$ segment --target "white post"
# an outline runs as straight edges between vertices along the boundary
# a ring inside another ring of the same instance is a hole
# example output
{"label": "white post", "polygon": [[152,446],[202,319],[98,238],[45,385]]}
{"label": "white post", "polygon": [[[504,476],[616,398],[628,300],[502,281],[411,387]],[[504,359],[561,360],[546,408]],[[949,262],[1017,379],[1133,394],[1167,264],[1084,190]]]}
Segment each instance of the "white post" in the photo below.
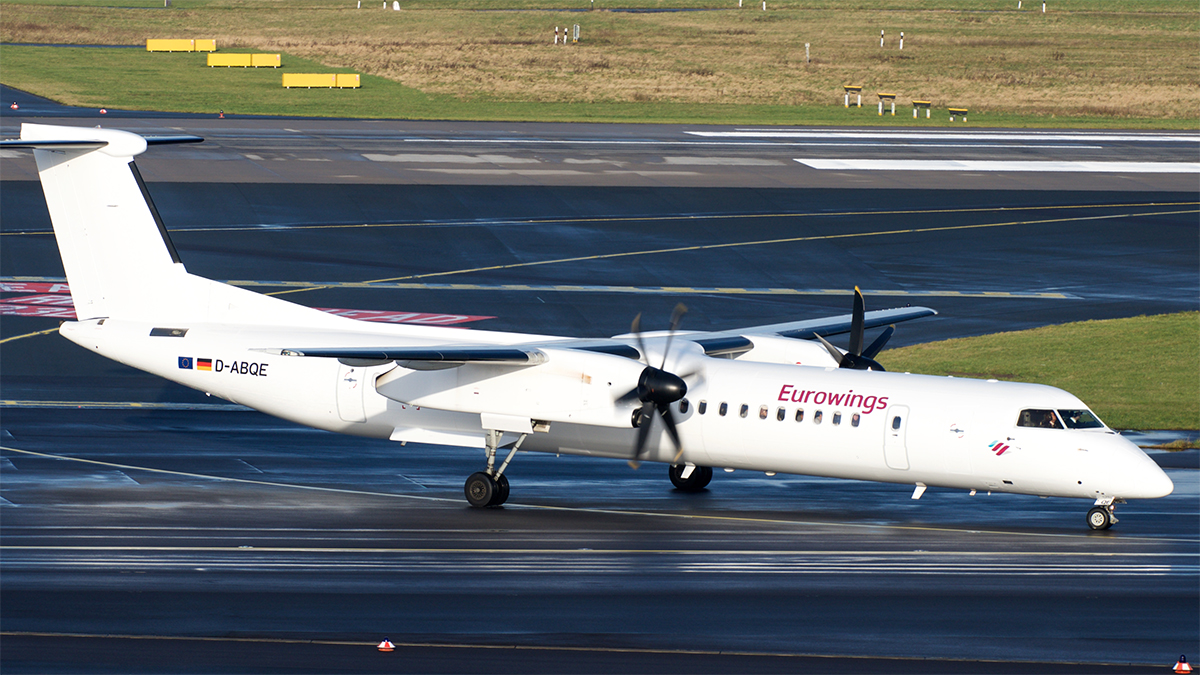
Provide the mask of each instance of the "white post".
{"label": "white post", "polygon": [[580,26],[575,23],[573,31],[573,42],[576,43],[579,41],[580,31]]}
{"label": "white post", "polygon": [[913,111],[913,115],[914,119],[916,119],[918,115],[917,108],[918,107],[914,106]]}
{"label": "white post", "polygon": [[1022,0],[1019,0],[1018,3],[1018,9],[1020,10],[1022,7]]}
{"label": "white post", "polygon": [[848,101],[849,103],[849,91],[845,91],[845,99],[844,107],[848,108],[849,106]]}
{"label": "white post", "polygon": [[555,27],[554,36],[554,45],[557,45],[559,40],[559,27],[557,26]]}
{"label": "white post", "polygon": [[884,45],[884,30],[881,30],[880,41],[880,47],[882,48]]}
{"label": "white post", "polygon": [[811,62],[810,53],[810,43],[806,43],[805,45],[806,49],[806,63],[810,63]]}
{"label": "white post", "polygon": [[762,5],[762,10],[765,11],[766,11],[766,0],[763,0]]}
{"label": "white post", "polygon": [[394,0],[393,5],[393,10],[395,11],[399,11],[400,7],[399,1],[398,0]]}
{"label": "white post", "polygon": [[899,43],[899,50],[902,50],[903,48],[904,35],[903,32],[900,32]]}
{"label": "white post", "polygon": [[929,119],[931,114],[931,106],[927,107],[926,108],[926,113],[927,119]]}
{"label": "white post", "polygon": [[880,99],[878,105],[878,115],[881,116],[883,115],[883,108],[884,104],[882,99]]}
{"label": "white post", "polygon": [[739,0],[739,8],[742,8],[743,6],[743,0]]}
{"label": "white post", "polygon": [[361,0],[358,0],[357,5],[357,9],[361,9]]}
{"label": "white post", "polygon": [[1042,12],[1043,14],[1046,13],[1046,3],[1047,2],[1043,1],[1042,6]]}
{"label": "white post", "polygon": [[861,105],[862,96],[860,91],[857,96],[857,107],[859,108],[863,107]]}

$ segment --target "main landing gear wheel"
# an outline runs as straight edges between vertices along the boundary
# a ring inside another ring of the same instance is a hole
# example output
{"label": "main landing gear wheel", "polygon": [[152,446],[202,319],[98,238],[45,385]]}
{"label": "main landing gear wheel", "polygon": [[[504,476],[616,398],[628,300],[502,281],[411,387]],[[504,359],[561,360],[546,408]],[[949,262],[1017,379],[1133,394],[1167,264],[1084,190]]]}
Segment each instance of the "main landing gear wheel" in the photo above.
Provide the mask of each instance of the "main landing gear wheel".
{"label": "main landing gear wheel", "polygon": [[496,480],[497,488],[497,492],[493,500],[488,506],[499,506],[504,504],[508,499],[510,492],[509,481],[506,475],[502,474]]}
{"label": "main landing gear wheel", "polygon": [[467,479],[464,488],[465,496],[472,507],[481,508],[493,506],[499,506],[506,502],[510,492],[509,482],[507,477],[502,474],[497,479],[484,472],[476,472]]}
{"label": "main landing gear wheel", "polygon": [[701,491],[708,485],[713,475],[713,468],[696,466],[687,478],[682,478],[687,465],[669,465],[669,472],[670,479],[674,486],[681,491],[692,493]]}
{"label": "main landing gear wheel", "polygon": [[1087,513],[1087,521],[1091,530],[1108,530],[1112,525],[1116,521],[1109,507],[1103,506],[1095,506]]}

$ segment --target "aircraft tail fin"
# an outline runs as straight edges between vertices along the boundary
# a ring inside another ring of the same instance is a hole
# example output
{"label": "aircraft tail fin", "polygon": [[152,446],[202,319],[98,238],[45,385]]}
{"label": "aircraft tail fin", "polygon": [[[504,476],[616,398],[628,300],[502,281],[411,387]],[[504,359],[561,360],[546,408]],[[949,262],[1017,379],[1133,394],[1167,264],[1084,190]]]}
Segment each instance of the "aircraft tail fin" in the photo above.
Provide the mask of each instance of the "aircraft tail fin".
{"label": "aircraft tail fin", "polygon": [[[4,147],[32,147],[78,318],[85,319],[132,314],[130,305],[148,306],[163,300],[154,296],[164,291],[163,281],[186,273],[133,159],[147,148],[147,139],[133,133],[107,129],[40,125],[23,123],[20,141],[4,141]],[[172,137],[151,142],[196,142],[199,137]]]}

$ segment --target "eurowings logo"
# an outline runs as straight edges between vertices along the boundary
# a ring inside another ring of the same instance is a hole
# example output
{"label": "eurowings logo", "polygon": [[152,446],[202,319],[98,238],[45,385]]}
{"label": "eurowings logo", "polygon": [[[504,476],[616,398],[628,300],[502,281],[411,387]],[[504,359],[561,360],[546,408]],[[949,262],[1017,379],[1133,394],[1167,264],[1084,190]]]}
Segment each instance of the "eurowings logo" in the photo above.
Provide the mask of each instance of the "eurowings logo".
{"label": "eurowings logo", "polygon": [[1008,445],[999,441],[994,441],[987,447],[998,456],[1004,455],[1003,454],[1012,447]]}

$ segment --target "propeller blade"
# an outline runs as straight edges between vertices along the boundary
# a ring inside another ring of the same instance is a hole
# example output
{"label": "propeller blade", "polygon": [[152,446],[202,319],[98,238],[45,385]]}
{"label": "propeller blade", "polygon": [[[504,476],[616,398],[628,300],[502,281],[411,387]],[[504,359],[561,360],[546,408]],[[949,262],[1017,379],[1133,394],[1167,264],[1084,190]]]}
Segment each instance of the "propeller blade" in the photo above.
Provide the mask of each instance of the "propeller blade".
{"label": "propeller blade", "polygon": [[646,449],[646,441],[650,434],[650,428],[654,423],[654,417],[655,407],[652,402],[648,402],[642,406],[642,416],[641,421],[637,426],[637,443],[634,447],[634,458],[630,462],[630,466],[637,468],[638,460],[642,459],[642,450]]}
{"label": "propeller blade", "polygon": [[664,421],[666,429],[674,444],[678,448],[682,448],[681,441],[676,426],[673,414],[668,404],[660,404],[659,409],[660,415]]}
{"label": "propeller blade", "polygon": [[615,400],[614,403],[619,405],[641,400],[640,399],[637,386]]}
{"label": "propeller blade", "polygon": [[864,299],[859,288],[855,286],[849,346],[848,352],[855,355],[860,355],[863,353],[865,304]]}
{"label": "propeller blade", "polygon": [[814,333],[815,337],[824,345],[830,354],[838,363],[840,368],[846,361],[846,354],[844,354],[820,335]]}
{"label": "propeller blade", "polygon": [[648,357],[641,334],[640,326],[641,312],[635,316],[635,317],[631,325],[631,332],[636,338],[638,349],[641,355],[641,360],[649,365]]}
{"label": "propeller blade", "polygon": [[881,351],[895,331],[895,325],[890,325],[884,332],[880,334],[862,354],[862,356],[872,359]]}

